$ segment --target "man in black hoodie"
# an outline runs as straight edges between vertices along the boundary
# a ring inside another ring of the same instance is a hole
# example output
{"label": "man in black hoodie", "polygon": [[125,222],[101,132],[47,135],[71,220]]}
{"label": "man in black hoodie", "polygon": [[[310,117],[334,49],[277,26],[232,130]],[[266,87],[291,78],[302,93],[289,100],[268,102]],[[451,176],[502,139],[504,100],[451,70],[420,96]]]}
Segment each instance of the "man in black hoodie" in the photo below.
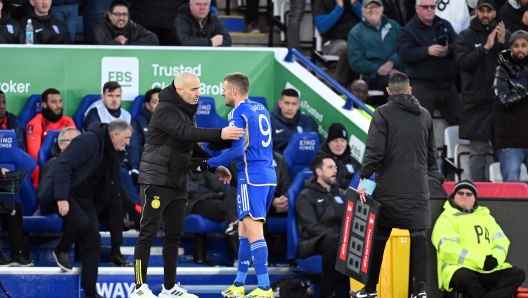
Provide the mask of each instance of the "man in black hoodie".
{"label": "man in black hoodie", "polygon": [[119,164],[122,157],[122,152],[130,140],[133,129],[125,120],[115,120],[109,124],[93,123],[87,132],[75,138],[64,152],[59,156],[38,187],[37,194],[44,203],[50,203],[64,221],[64,230],[61,240],[55,249],[53,255],[58,266],[65,271],[72,271],[73,267],[68,253],[75,241],[80,241],[82,248],[82,264],[81,283],[86,293],[85,297],[102,297],[96,291],[101,242],[99,227],[98,214],[108,201],[120,197],[121,183],[119,172]]}
{"label": "man in black hoodie", "polygon": [[0,44],[23,44],[25,39],[24,38],[24,33],[21,27],[18,22],[11,18],[9,13],[3,11],[3,2],[4,1],[0,0]]}
{"label": "man in black hoodie", "polygon": [[382,206],[379,216],[372,257],[369,281],[363,289],[351,292],[352,297],[377,297],[376,286],[378,282],[385,246],[393,228],[408,229],[410,233],[411,243],[411,275],[416,280],[411,298],[426,298],[425,288],[428,256],[425,229],[430,227],[431,222],[428,183],[428,168],[434,166],[436,162],[436,148],[432,118],[428,111],[420,105],[416,98],[412,97],[408,77],[402,73],[396,73],[390,77],[387,91],[389,95],[388,103],[380,107],[374,112],[367,136],[366,155],[360,175],[362,179],[357,189],[361,199],[365,201],[365,193],[361,186],[363,179],[368,179],[375,171],[377,186],[374,191],[373,198],[380,202]]}
{"label": "man in black hoodie", "polygon": [[470,150],[469,161],[472,181],[486,181],[486,158],[489,146],[489,142],[492,138],[492,117],[493,95],[491,88],[494,80],[493,74],[497,65],[497,59],[500,51],[508,49],[507,41],[510,35],[502,22],[498,24],[495,20],[495,4],[493,0],[478,0],[476,12],[476,17],[471,20],[470,27],[461,32],[455,43],[455,56],[461,73],[462,87],[462,97],[459,138],[470,140]]}
{"label": "man in black hoodie", "polygon": [[129,19],[129,10],[126,2],[122,0],[114,0],[110,5],[109,11],[95,24],[93,31],[93,43],[101,45],[159,45],[159,40],[157,36],[140,25]]}
{"label": "man in black hoodie", "polygon": [[[236,127],[214,128],[197,128],[195,116],[198,106],[198,99],[200,95],[200,81],[197,76],[189,72],[180,72],[170,85],[162,90],[159,94],[159,104],[154,112],[149,125],[143,153],[141,159],[139,173],[140,193],[142,197],[143,207],[140,232],[134,253],[135,263],[135,276],[136,290],[132,293],[131,298],[155,297],[149,288],[147,282],[147,272],[151,247],[160,226],[160,221],[164,228],[163,257],[164,261],[164,283],[161,297],[176,297],[197,298],[188,292],[175,283],[178,249],[183,232],[186,208],[188,198],[186,180],[188,168],[191,162],[191,157],[206,159],[211,157],[196,142],[218,142],[222,140],[239,140],[245,130]],[[225,183],[229,182],[231,178],[230,172],[224,167],[210,169]]]}
{"label": "man in black hoodie", "polygon": [[34,44],[71,44],[72,42],[68,29],[64,23],[54,17],[50,10],[52,0],[31,0],[29,1],[33,8],[26,11],[26,16],[19,21],[23,29],[25,28],[29,19],[31,19],[34,30]]}
{"label": "man in black hoodie", "polygon": [[15,131],[19,148],[26,152],[27,152],[27,148],[24,133],[24,129],[18,121],[17,117],[13,114],[7,111],[7,103],[6,98],[4,92],[0,90],[0,130],[6,130],[11,129]]}
{"label": "man in black hoodie", "polygon": [[324,153],[320,153],[314,159],[311,166],[314,176],[307,180],[305,187],[300,193],[297,199],[294,212],[297,214],[300,237],[298,251],[300,258],[306,258],[315,254],[322,254],[322,265],[321,298],[326,298],[335,297],[335,292],[341,276],[345,277],[335,269],[335,264],[339,243],[339,237],[345,205],[346,196],[345,191],[338,186],[337,181],[337,167],[336,162],[333,157]]}

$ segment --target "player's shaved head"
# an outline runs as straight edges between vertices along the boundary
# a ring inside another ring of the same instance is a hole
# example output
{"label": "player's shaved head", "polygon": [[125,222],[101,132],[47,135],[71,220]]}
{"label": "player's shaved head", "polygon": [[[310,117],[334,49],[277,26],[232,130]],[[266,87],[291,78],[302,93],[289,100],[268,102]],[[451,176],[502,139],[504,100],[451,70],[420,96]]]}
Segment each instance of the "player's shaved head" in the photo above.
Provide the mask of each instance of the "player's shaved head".
{"label": "player's shaved head", "polygon": [[182,72],[181,72],[177,75],[176,76],[174,80],[174,84],[175,88],[185,88],[188,83],[197,80],[199,81],[198,77],[194,74],[190,72],[186,71]]}

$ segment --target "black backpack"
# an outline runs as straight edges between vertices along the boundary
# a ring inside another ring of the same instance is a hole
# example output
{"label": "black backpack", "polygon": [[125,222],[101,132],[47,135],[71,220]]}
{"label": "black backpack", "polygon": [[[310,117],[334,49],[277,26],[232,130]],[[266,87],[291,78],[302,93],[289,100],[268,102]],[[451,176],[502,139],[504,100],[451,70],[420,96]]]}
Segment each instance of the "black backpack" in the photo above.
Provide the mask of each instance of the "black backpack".
{"label": "black backpack", "polygon": [[281,278],[271,283],[271,287],[273,290],[275,298],[314,298],[314,291],[311,285],[310,281],[304,281],[297,278]]}

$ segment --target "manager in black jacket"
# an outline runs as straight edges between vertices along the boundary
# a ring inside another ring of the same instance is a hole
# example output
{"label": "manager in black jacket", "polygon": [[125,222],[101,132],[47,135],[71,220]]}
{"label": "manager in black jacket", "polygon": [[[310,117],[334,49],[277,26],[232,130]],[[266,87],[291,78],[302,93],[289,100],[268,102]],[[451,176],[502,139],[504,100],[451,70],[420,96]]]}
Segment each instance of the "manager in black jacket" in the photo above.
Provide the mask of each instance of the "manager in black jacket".
{"label": "manager in black jacket", "polygon": [[9,13],[3,11],[3,2],[4,1],[0,0],[0,44],[23,44],[25,40],[23,31],[21,27],[18,22],[11,18]]}
{"label": "manager in black jacket", "polygon": [[492,118],[493,94],[490,86],[493,86],[494,79],[493,75],[496,67],[499,54],[502,50],[508,49],[509,33],[502,22],[498,24],[495,20],[495,4],[493,0],[479,0],[476,11],[476,17],[471,20],[470,27],[462,31],[455,42],[455,56],[461,73],[462,89],[462,98],[459,129],[459,138],[470,140],[470,146],[469,164],[472,181],[486,181],[486,157],[490,146],[488,141],[492,139]]}
{"label": "manager in black jacket", "polygon": [[[234,127],[218,128],[196,128],[195,114],[198,108],[198,99],[200,95],[200,81],[197,76],[189,72],[180,72],[172,83],[159,93],[159,103],[154,112],[149,125],[143,153],[141,158],[139,179],[141,199],[144,203],[141,224],[141,228],[134,254],[135,264],[136,289],[131,297],[144,297],[145,293],[151,293],[147,284],[147,271],[151,247],[159,228],[160,221],[163,225],[165,238],[163,243],[164,277],[163,293],[187,293],[175,283],[176,279],[176,268],[179,244],[182,237],[188,196],[186,186],[186,176],[191,157],[209,158],[210,156],[195,142],[217,142],[222,140],[237,140],[244,134],[243,129]],[[212,169],[226,184],[231,178],[231,173],[224,167]]]}
{"label": "manager in black jacket", "polygon": [[191,0],[188,5],[184,5],[180,8],[172,27],[171,32],[172,41],[174,45],[189,46],[221,46],[230,47],[232,43],[231,37],[223,22],[219,19],[217,15],[210,12],[210,0]]}
{"label": "manager in black jacket", "polygon": [[101,45],[159,45],[159,41],[157,36],[140,25],[129,19],[129,10],[126,2],[122,0],[114,0],[110,5],[109,11],[95,24],[93,32],[93,43]]}
{"label": "manager in black jacket", "polygon": [[411,95],[411,88],[407,76],[402,73],[396,73],[390,77],[387,90],[389,95],[388,103],[378,108],[374,113],[368,132],[366,148],[366,157],[360,174],[362,179],[358,188],[362,202],[365,195],[360,185],[363,179],[368,179],[375,171],[377,185],[372,197],[381,203],[381,208],[372,256],[371,270],[368,284],[353,297],[370,297],[365,293],[375,293],[381,267],[385,246],[393,228],[409,229],[411,241],[411,273],[414,277],[416,282],[411,298],[425,297],[425,289],[427,262],[427,242],[424,230],[429,227],[431,223],[428,183],[428,168],[433,167],[436,161],[436,149],[432,119],[428,111],[420,105],[416,98]]}
{"label": "manager in black jacket", "polygon": [[342,219],[345,208],[346,195],[344,190],[339,188],[336,178],[337,176],[337,168],[335,159],[331,156],[324,153],[319,153],[313,161],[311,166],[314,176],[308,179],[303,190],[300,193],[296,202],[296,210],[292,211],[297,214],[300,237],[298,251],[300,258],[306,258],[315,254],[322,254],[322,265],[321,298],[335,297],[335,291],[341,274],[335,270],[335,262],[337,255]]}
{"label": "manager in black jacket", "polygon": [[116,120],[108,124],[92,124],[87,132],[75,138],[64,152],[60,155],[39,185],[37,192],[40,199],[46,203],[51,203],[63,219],[65,224],[61,240],[55,249],[53,255],[59,267],[66,271],[72,271],[72,265],[69,255],[69,250],[77,240],[82,244],[82,284],[86,293],[85,297],[101,297],[96,292],[96,281],[97,281],[101,242],[99,231],[98,213],[109,199],[118,198],[121,187],[119,169],[119,163],[123,156],[122,151],[129,142],[132,132],[132,128],[126,121]]}
{"label": "manager in black jacket", "polygon": [[33,8],[28,7],[26,11],[26,16],[19,20],[22,28],[26,28],[28,19],[31,19],[34,30],[34,44],[71,44],[72,42],[68,29],[63,22],[55,18],[51,12],[50,13],[51,2],[39,1],[34,1],[30,1]]}
{"label": "manager in black jacket", "polygon": [[413,94],[420,103],[432,116],[435,109],[439,110],[449,126],[458,125],[460,104],[458,94],[454,82],[456,74],[456,63],[454,55],[454,45],[457,35],[450,22],[435,15],[435,0],[420,0],[416,6],[416,14],[402,29],[398,38],[397,49],[397,54],[406,66],[407,73],[413,85]]}

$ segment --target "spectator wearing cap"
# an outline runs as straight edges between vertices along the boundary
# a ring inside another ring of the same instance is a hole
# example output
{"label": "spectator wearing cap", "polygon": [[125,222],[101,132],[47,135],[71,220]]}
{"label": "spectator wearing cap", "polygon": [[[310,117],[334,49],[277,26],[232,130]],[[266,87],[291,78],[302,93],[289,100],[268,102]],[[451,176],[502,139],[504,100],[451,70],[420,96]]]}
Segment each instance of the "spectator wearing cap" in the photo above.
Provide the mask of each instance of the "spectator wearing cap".
{"label": "spectator wearing cap", "polygon": [[495,79],[493,90],[495,97],[493,108],[493,117],[494,137],[495,145],[500,163],[501,174],[504,182],[515,182],[519,181],[521,164],[523,163],[528,167],[528,117],[528,94],[528,32],[520,30],[513,33],[510,38],[510,49],[500,53],[498,64],[495,74]]}
{"label": "spectator wearing cap", "polygon": [[454,79],[456,75],[456,64],[454,52],[454,43],[457,36],[450,22],[435,15],[436,5],[434,0],[417,0],[415,5],[416,13],[412,20],[403,27],[398,38],[397,52],[400,58],[406,66],[406,73],[413,83],[412,93],[421,105],[433,115],[435,108],[439,111],[449,126],[458,125],[459,121],[460,105],[459,96],[456,89]]}
{"label": "spectator wearing cap", "polygon": [[435,223],[432,235],[432,242],[437,251],[437,258],[439,289],[450,291],[455,290],[464,297],[511,297],[525,280],[525,273],[522,269],[515,267],[506,262],[510,241],[497,223],[487,207],[478,205],[477,196],[478,192],[476,187],[470,180],[463,180],[455,185],[454,190],[444,205],[444,210]]}
{"label": "spectator wearing cap", "polygon": [[347,189],[355,173],[359,173],[361,169],[361,163],[353,157],[350,145],[348,143],[349,136],[347,131],[343,124],[339,123],[334,123],[329,127],[327,141],[321,145],[319,149],[320,153],[324,153],[333,157],[336,161],[338,169],[336,180],[340,188]]}
{"label": "spectator wearing cap", "polygon": [[[377,90],[384,90],[387,86],[389,77],[395,72],[405,72],[405,66],[396,52],[397,39],[401,28],[399,24],[383,15],[384,9],[380,0],[368,0],[363,2],[362,12],[363,20],[352,28],[348,35],[348,58],[349,64],[355,74],[361,74],[363,79],[368,83],[370,89]],[[385,103],[388,95],[385,90]]]}
{"label": "spectator wearing cap", "polygon": [[495,18],[496,13],[494,0],[478,0],[476,12],[476,17],[471,20],[470,27],[461,32],[455,42],[455,57],[461,73],[462,89],[461,87],[462,97],[460,114],[459,133],[460,138],[470,140],[470,151],[469,160],[471,177],[473,181],[487,181],[485,173],[486,165],[486,157],[489,146],[489,142],[492,138],[492,117],[493,95],[492,91],[489,87],[493,85],[494,78],[493,74],[497,65],[497,59],[501,51],[508,49],[509,32],[505,28],[504,23],[496,23]]}
{"label": "spectator wearing cap", "polygon": [[510,32],[514,32],[520,30],[528,31],[528,0],[509,0],[500,10],[499,15],[499,19],[504,22],[506,27]]}

